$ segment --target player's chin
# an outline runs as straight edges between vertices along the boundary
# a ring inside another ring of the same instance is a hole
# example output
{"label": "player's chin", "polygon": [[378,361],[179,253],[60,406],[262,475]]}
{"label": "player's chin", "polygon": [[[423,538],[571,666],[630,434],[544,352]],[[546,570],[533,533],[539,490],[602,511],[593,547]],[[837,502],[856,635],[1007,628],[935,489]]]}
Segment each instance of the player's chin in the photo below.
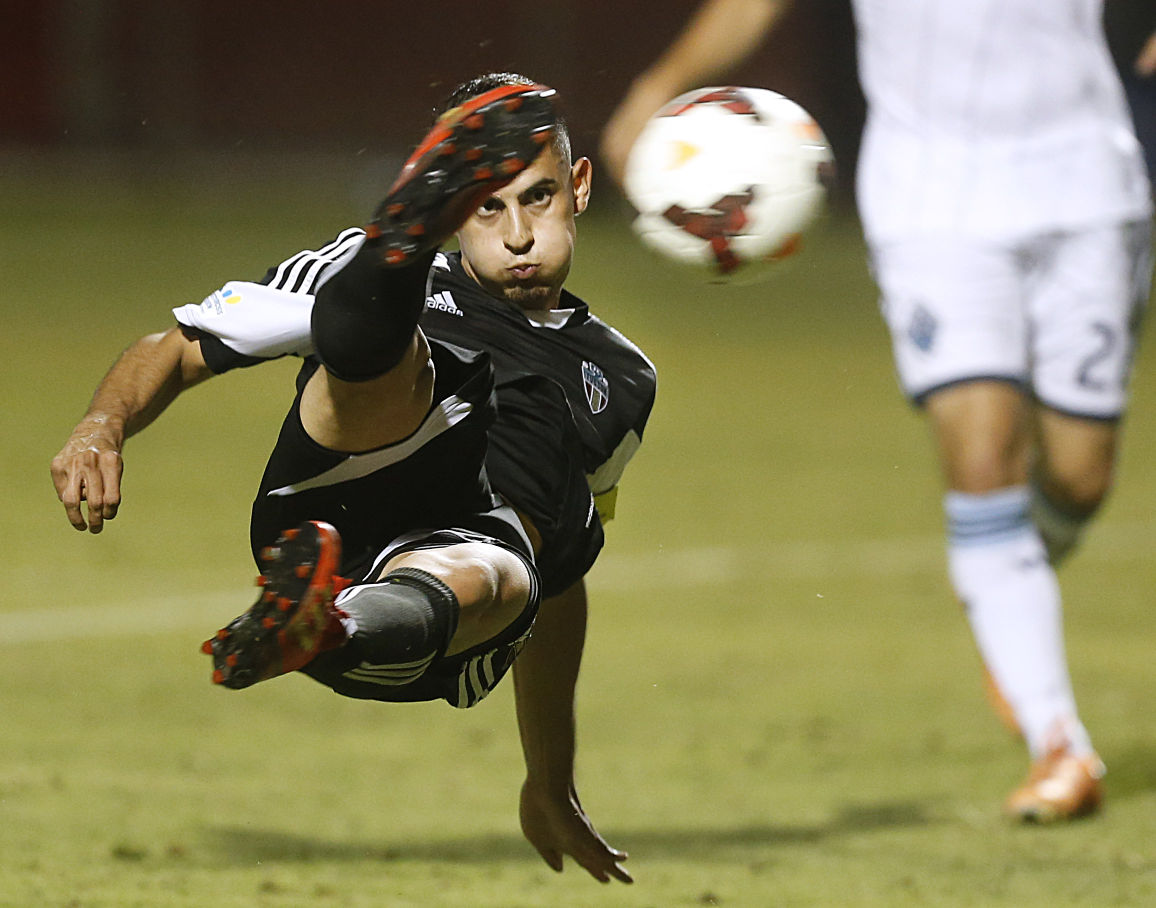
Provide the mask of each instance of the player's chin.
{"label": "player's chin", "polygon": [[536,309],[547,308],[552,298],[555,294],[554,289],[551,285],[533,281],[521,281],[508,284],[503,287],[503,295],[507,301],[525,309]]}

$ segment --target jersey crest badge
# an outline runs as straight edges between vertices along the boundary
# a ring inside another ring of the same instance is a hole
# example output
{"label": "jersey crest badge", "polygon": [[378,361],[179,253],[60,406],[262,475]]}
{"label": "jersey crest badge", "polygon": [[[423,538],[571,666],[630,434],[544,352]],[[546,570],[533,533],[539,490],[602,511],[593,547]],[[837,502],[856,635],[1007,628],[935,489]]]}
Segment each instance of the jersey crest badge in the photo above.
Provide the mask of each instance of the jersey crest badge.
{"label": "jersey crest badge", "polygon": [[916,348],[925,353],[929,353],[934,345],[938,329],[938,322],[934,315],[921,305],[917,305],[912,315],[907,332],[909,338]]}
{"label": "jersey crest badge", "polygon": [[598,366],[588,361],[583,361],[581,369],[584,389],[587,401],[592,413],[597,414],[601,412],[606,408],[609,398],[609,385],[606,376]]}

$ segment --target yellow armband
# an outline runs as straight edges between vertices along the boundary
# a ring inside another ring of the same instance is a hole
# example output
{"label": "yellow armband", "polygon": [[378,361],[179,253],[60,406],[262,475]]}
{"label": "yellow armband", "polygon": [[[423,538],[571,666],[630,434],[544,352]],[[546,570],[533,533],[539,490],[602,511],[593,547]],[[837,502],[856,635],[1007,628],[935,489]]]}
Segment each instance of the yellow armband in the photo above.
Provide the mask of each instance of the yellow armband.
{"label": "yellow armband", "polygon": [[601,520],[604,524],[609,521],[614,517],[618,488],[615,486],[606,491],[594,496],[594,504]]}

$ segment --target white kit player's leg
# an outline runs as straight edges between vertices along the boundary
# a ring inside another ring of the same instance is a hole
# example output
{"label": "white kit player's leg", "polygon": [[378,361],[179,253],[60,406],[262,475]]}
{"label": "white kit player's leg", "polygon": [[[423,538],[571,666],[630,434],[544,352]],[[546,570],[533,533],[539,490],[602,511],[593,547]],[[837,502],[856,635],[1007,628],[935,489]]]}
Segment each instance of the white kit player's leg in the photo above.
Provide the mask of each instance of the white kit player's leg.
{"label": "white kit player's leg", "polygon": [[[1032,258],[1023,246],[969,243],[965,238],[939,236],[873,249],[877,277],[884,294],[884,313],[891,329],[900,379],[909,398],[925,403],[934,424],[951,492],[946,497],[950,573],[992,680],[1012,711],[1033,758],[1032,776],[1008,798],[1007,811],[1018,818],[1041,820],[1066,818],[1094,810],[1099,804],[1101,766],[1076,709],[1066,662],[1059,587],[1040,532],[1033,522],[1028,477],[1034,439],[1031,410],[1042,352],[1051,351],[1047,373],[1058,377],[1066,367],[1072,383],[1093,352],[1061,364],[1062,345],[1049,333],[1041,348],[1035,298],[1048,283],[1049,257]],[[1057,547],[1078,537],[1079,521],[1058,527],[1058,518],[1048,524],[1048,544]],[[1046,455],[1038,464],[1045,468],[1055,465]],[[1067,489],[1073,484],[1053,482],[1051,486]]]}
{"label": "white kit player's leg", "polygon": [[1022,486],[981,495],[949,492],[944,499],[949,531],[949,561],[951,577],[956,593],[966,606],[968,618],[987,667],[1012,709],[1034,759],[1059,745],[1083,756],[1092,753],[1091,743],[1078,717],[1066,666],[1062,628],[1062,609],[1059,588],[1038,533],[1029,519],[1029,491]]}

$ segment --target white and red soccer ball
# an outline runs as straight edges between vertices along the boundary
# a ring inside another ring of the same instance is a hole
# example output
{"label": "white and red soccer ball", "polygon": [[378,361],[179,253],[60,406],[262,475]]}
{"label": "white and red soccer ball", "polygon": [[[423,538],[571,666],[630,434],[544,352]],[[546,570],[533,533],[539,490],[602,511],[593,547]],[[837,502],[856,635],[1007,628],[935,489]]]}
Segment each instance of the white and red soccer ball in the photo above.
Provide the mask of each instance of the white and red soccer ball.
{"label": "white and red soccer ball", "polygon": [[638,213],[633,229],[647,245],[672,260],[700,267],[716,279],[755,277],[798,248],[801,235],[822,208],[834,166],[829,144],[816,122],[802,107],[782,95],[766,89],[735,87],[701,88],[678,96],[650,118],[627,159],[624,183],[626,194]]}

